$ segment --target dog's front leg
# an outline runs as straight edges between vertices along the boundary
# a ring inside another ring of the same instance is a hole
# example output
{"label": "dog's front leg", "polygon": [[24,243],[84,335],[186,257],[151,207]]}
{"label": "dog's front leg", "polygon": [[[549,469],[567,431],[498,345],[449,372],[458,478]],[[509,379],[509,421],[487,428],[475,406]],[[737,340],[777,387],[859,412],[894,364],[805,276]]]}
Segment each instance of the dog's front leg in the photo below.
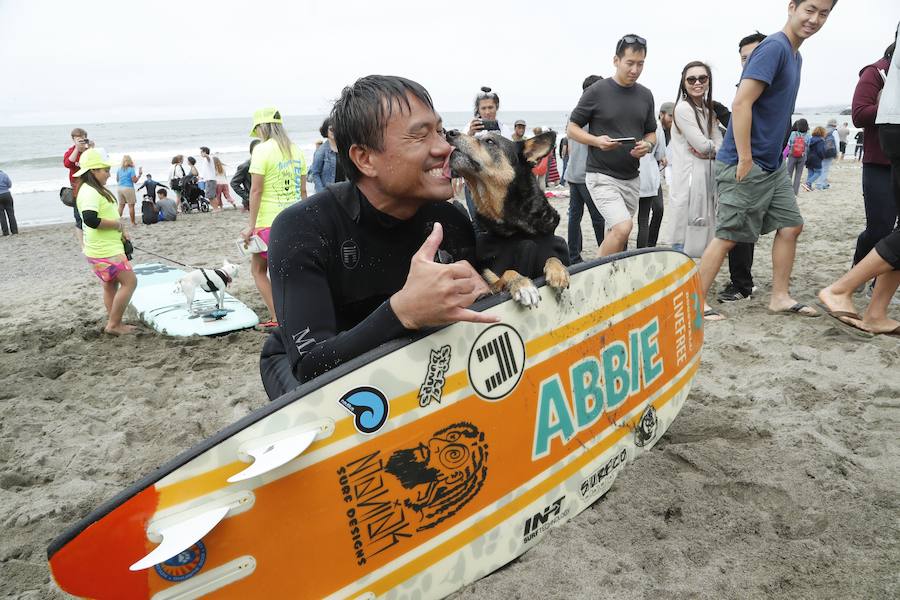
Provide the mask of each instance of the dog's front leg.
{"label": "dog's front leg", "polygon": [[492,271],[486,269],[483,274],[486,281],[494,293],[501,291],[508,291],[514,300],[522,305],[530,308],[535,307],[539,304],[540,299],[540,295],[537,289],[529,278],[525,277],[513,270],[506,270],[501,277],[497,277]]}
{"label": "dog's front leg", "polygon": [[192,283],[186,282],[182,282],[182,291],[185,297],[186,303],[186,307],[189,314],[193,314],[193,310],[192,308],[195,292],[195,287]]}
{"label": "dog's front leg", "polygon": [[220,290],[215,293],[217,300],[217,310],[223,310],[224,306],[224,300],[225,290]]}
{"label": "dog's front leg", "polygon": [[550,287],[556,291],[558,296],[561,295],[562,291],[569,287],[569,275],[566,268],[557,257],[549,257],[544,266],[544,273],[546,281]]}

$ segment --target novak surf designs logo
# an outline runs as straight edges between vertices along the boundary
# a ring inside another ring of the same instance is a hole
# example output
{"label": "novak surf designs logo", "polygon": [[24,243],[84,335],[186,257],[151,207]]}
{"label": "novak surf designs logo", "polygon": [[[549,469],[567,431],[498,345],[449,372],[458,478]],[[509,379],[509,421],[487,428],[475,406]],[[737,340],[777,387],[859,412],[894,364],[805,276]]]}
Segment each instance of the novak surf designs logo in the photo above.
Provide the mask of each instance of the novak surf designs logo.
{"label": "novak surf designs logo", "polygon": [[420,441],[417,446],[397,450],[387,456],[378,450],[350,462],[336,470],[343,500],[347,505],[346,516],[357,564],[361,566],[420,532],[432,528],[454,515],[479,493],[487,477],[488,446],[483,433],[472,423],[459,422],[437,431],[429,439]]}
{"label": "novak surf designs logo", "polygon": [[354,415],[354,424],[357,430],[364,434],[372,434],[378,431],[388,419],[389,405],[384,393],[374,387],[364,386],[352,390],[346,393],[339,401],[341,405]]}
{"label": "novak surf designs logo", "polygon": [[522,377],[525,365],[525,347],[521,337],[515,329],[505,324],[497,324],[488,328],[480,334],[473,345],[468,362],[468,373],[471,386],[480,397],[487,400],[500,400],[513,391]]}
{"label": "novak surf designs logo", "polygon": [[186,580],[197,574],[205,564],[207,555],[205,547],[201,541],[197,541],[194,545],[175,556],[164,562],[156,565],[154,569],[159,576],[168,581],[174,582],[178,582]]}

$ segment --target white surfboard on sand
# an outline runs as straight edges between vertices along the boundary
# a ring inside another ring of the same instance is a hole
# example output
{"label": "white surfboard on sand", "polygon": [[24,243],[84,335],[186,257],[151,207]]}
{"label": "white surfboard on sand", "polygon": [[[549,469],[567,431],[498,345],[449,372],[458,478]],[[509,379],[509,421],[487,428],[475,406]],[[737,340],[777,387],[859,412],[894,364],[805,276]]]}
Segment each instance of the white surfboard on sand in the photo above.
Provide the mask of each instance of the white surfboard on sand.
{"label": "white surfboard on sand", "polygon": [[224,316],[217,318],[207,316],[216,309],[216,299],[213,294],[197,288],[190,312],[187,307],[184,295],[176,292],[176,282],[185,275],[185,271],[163,264],[152,263],[134,265],[134,271],[139,282],[129,305],[141,320],[155,330],[165,335],[180,337],[196,335],[217,335],[253,327],[260,322],[255,312],[227,292],[224,297]]}
{"label": "white surfboard on sand", "polygon": [[[568,521],[607,492],[620,471],[649,452],[679,413],[698,368],[703,337],[699,277],[694,262],[681,252],[647,249],[572,267],[571,287],[558,301],[551,290],[541,285],[542,300],[538,308],[526,310],[502,294],[480,301],[475,308],[501,317],[500,324],[459,323],[388,343],[342,365],[262,407],[185,452],[102,505],[51,543],[47,553],[53,579],[67,593],[96,600],[151,599],[155,600],[288,598],[293,600],[331,598],[438,599],[495,570],[530,549],[550,529]],[[595,596],[603,596],[601,564]]]}

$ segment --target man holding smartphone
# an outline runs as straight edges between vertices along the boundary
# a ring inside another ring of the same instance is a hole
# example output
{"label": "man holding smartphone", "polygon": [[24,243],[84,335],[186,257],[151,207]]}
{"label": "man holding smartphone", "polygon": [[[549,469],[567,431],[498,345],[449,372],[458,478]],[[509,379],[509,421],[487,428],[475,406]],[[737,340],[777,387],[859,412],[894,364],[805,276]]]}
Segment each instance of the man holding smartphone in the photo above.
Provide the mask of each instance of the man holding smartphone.
{"label": "man holding smartphone", "polygon": [[[468,136],[482,137],[490,133],[496,133],[504,137],[512,139],[513,132],[506,126],[497,120],[497,113],[500,101],[499,96],[485,85],[476,96],[474,107],[474,117],[470,122],[467,129]],[[474,203],[468,185],[464,185],[464,191],[468,213],[474,225],[475,211]]]}
{"label": "man holding smartphone", "polygon": [[[612,77],[598,81],[586,89],[570,117],[567,131],[569,138],[589,146],[585,180],[590,195],[605,221],[606,234],[600,246],[600,255],[604,256],[623,251],[633,226],[633,216],[637,210],[640,196],[639,159],[653,150],[656,144],[656,116],[653,96],[649,89],[637,83],[643,68],[647,50],[646,39],[630,33],[618,41],[614,59],[615,73]],[[582,129],[588,124],[588,131]]]}

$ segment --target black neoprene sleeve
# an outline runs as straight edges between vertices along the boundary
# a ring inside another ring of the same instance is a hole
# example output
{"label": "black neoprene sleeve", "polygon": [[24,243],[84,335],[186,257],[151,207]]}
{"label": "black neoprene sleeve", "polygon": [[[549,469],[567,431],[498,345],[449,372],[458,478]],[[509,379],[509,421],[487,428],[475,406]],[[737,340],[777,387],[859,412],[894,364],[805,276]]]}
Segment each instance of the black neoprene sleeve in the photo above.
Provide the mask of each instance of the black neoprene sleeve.
{"label": "black neoprene sleeve", "polygon": [[97,229],[101,222],[101,220],[97,211],[90,210],[82,211],[82,218],[83,224],[93,229]]}

